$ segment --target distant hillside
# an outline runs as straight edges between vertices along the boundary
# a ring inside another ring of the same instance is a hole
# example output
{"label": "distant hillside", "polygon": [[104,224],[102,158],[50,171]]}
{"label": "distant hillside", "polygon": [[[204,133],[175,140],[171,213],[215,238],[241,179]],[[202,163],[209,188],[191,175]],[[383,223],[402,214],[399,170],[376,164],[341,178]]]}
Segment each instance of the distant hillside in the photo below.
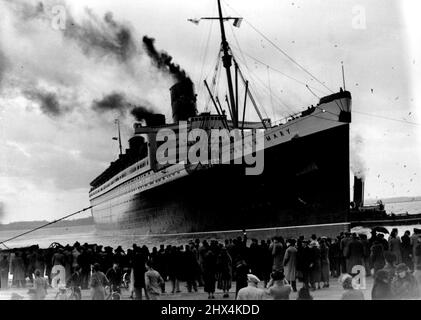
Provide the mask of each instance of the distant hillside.
{"label": "distant hillside", "polygon": [[372,203],[376,203],[378,200],[382,200],[382,202],[386,204],[395,203],[406,202],[417,201],[421,201],[421,196],[417,196],[413,197],[395,197],[387,198],[371,199],[367,199],[364,201],[368,204]]}
{"label": "distant hillside", "polygon": [[[26,221],[14,222],[7,224],[0,224],[0,231],[5,230],[19,230],[23,229],[27,230],[36,228],[46,224],[50,222],[45,220],[43,221]],[[56,227],[67,227],[87,225],[91,225],[94,223],[92,217],[88,217],[86,218],[77,219],[71,220],[63,220],[53,224],[47,226],[47,228]]]}

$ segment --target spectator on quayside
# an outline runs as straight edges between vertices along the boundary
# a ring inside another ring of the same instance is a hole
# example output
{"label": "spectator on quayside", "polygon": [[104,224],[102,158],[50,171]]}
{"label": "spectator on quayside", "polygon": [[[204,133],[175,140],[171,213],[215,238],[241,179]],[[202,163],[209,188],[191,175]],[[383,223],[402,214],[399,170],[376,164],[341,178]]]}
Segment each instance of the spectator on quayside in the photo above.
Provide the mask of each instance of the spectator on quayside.
{"label": "spectator on quayside", "polygon": [[283,263],[284,265],[284,271],[285,279],[290,283],[292,288],[294,292],[297,292],[296,282],[296,278],[297,256],[297,248],[295,247],[295,243],[296,243],[295,239],[291,239],[287,240],[287,246],[288,246],[285,252]]}
{"label": "spectator on quayside", "polygon": [[370,245],[366,234],[361,234],[360,236],[359,234],[361,245],[362,243],[363,249],[363,265],[366,271],[366,276],[370,276],[370,271],[369,273],[370,267],[370,263],[369,259],[370,255]]}
{"label": "spectator on quayside", "polygon": [[192,292],[193,289],[196,293],[197,291],[197,284],[196,280],[198,277],[199,272],[200,274],[200,268],[197,261],[196,256],[196,254],[192,251],[192,247],[190,244],[185,246],[184,259],[184,265],[183,270],[185,274],[187,288],[188,292]]}
{"label": "spectator on quayside", "polygon": [[374,275],[374,284],[371,293],[372,300],[387,300],[392,299],[391,290],[391,283],[389,275],[387,271],[382,269],[383,270],[378,270]]}
{"label": "spectator on quayside", "polygon": [[389,247],[389,251],[393,253],[396,257],[396,263],[398,264],[402,263],[401,245],[401,241],[399,236],[398,235],[398,231],[397,229],[393,229],[389,238],[388,243]]}
{"label": "spectator on quayside", "polygon": [[410,232],[408,229],[401,238],[401,244],[402,262],[406,264],[410,269],[410,270],[414,270],[414,267],[412,259],[412,246],[411,241]]}
{"label": "spectator on quayside", "polygon": [[217,288],[223,291],[223,298],[229,298],[229,290],[231,289],[232,279],[232,259],[229,254],[226,248],[223,248],[219,254],[217,258]]}
{"label": "spectator on quayside", "polygon": [[350,232],[346,232],[340,242],[340,249],[342,253],[341,266],[341,272],[343,273],[347,273],[348,269],[348,257],[347,259],[348,245],[351,240],[352,240]]}
{"label": "spectator on quayside", "polygon": [[165,282],[164,281],[162,277],[159,273],[159,272],[153,269],[151,261],[147,261],[145,265],[147,270],[145,273],[145,290],[147,293],[147,299],[150,300],[158,300],[160,294],[161,288],[161,284]]}
{"label": "spectator on quayside", "polygon": [[82,283],[81,267],[78,265],[76,265],[72,274],[70,278],[66,283],[67,288],[72,288],[72,289],[76,296],[76,299],[79,300],[81,299],[82,295],[81,291]]}
{"label": "spectator on quayside", "polygon": [[238,296],[237,294],[236,300],[262,300],[266,298],[266,293],[264,289],[258,288],[258,285],[260,281],[256,276],[252,274],[247,274],[248,283],[247,287],[241,288],[238,292]]}
{"label": "spectator on quayside", "polygon": [[180,263],[180,254],[178,248],[174,246],[171,246],[168,253],[168,263],[169,267],[167,273],[170,281],[172,285],[172,288],[171,293],[177,293],[181,292],[180,289],[179,285]]}
{"label": "spectator on quayside", "polygon": [[320,241],[320,246],[321,266],[321,282],[323,282],[323,288],[328,288],[329,286],[330,267],[329,254],[329,247],[327,243],[327,239],[322,237]]}
{"label": "spectator on quayside", "polygon": [[284,275],[283,272],[279,271],[274,271],[271,275],[271,280],[269,283],[267,288],[267,292],[270,298],[274,300],[289,300],[289,297],[292,290],[291,287],[286,280]]}
{"label": "spectator on quayside", "polygon": [[370,250],[371,250],[370,257],[370,266],[373,270],[373,274],[374,274],[385,266],[384,249],[383,245],[381,244],[381,240],[379,236],[377,236]]}
{"label": "spectator on quayside", "polygon": [[385,266],[381,269],[387,272],[389,280],[389,282],[391,282],[395,275],[396,271],[396,255],[389,251],[386,251],[384,255],[386,264],[385,265]]}
{"label": "spectator on quayside", "polygon": [[267,243],[267,241],[261,240],[260,247],[260,255],[261,279],[264,283],[265,287],[266,286],[270,279],[270,275],[272,271],[272,258],[271,253],[269,249],[270,244]]}
{"label": "spectator on quayside", "polygon": [[333,277],[338,278],[341,273],[341,258],[340,241],[340,237],[338,236],[332,240],[332,242],[329,248],[329,258],[331,273]]}
{"label": "spectator on quayside", "polygon": [[90,272],[90,267],[91,263],[88,251],[87,246],[82,246],[80,249],[80,254],[79,254],[77,262],[80,267],[81,279],[81,285],[82,289],[88,289],[89,278]]}
{"label": "spectator on quayside", "polygon": [[316,240],[312,240],[309,245],[310,251],[310,266],[309,264],[310,272],[310,283],[311,289],[312,291],[316,290],[316,283],[317,285],[317,289],[320,289],[321,273],[321,258],[319,244]]}
{"label": "spectator on quayside", "polygon": [[203,275],[204,283],[204,291],[209,294],[208,295],[208,299],[215,299],[214,295],[216,286],[216,282],[217,262],[217,257],[213,251],[209,248],[204,257],[203,265],[204,269]]}
{"label": "spectator on quayside", "polygon": [[364,250],[363,246],[356,233],[352,233],[352,238],[348,243],[346,252],[347,262],[347,273],[350,274],[354,273],[353,271],[353,267],[355,266],[359,266],[363,265]]}
{"label": "spectator on quayside", "polygon": [[107,269],[106,276],[109,281],[111,292],[117,292],[121,293],[120,287],[121,285],[122,277],[122,273],[118,263],[114,262],[111,268]]}
{"label": "spectator on quayside", "polygon": [[34,263],[35,267],[35,271],[36,269],[40,270],[42,276],[43,275],[45,274],[45,260],[44,253],[39,249],[38,249],[34,251],[34,258],[35,262]]}
{"label": "spectator on quayside", "polygon": [[353,285],[352,284],[352,276],[348,274],[344,274],[341,280],[344,291],[342,295],[341,300],[365,300],[364,295],[360,290],[354,289]]}
{"label": "spectator on quayside", "polygon": [[396,268],[396,274],[391,283],[392,295],[393,299],[400,300],[405,300],[416,299],[420,298],[418,285],[416,280],[414,276],[410,273],[409,269],[405,264],[401,263]]}
{"label": "spectator on quayside", "polygon": [[1,256],[0,261],[0,280],[1,290],[6,290],[8,289],[9,277],[9,267],[10,265],[9,256],[5,254]]}
{"label": "spectator on quayside", "polygon": [[93,265],[91,279],[90,278],[91,297],[92,300],[105,300],[105,286],[107,286],[109,282],[105,275],[100,270],[100,264],[96,263]]}
{"label": "spectator on quayside", "polygon": [[37,300],[44,300],[47,294],[48,282],[43,276],[41,273],[41,271],[37,269],[34,274],[35,274],[34,284],[35,298]]}
{"label": "spectator on quayside", "polygon": [[248,275],[250,271],[248,266],[246,262],[241,256],[242,255],[238,255],[236,259],[235,271],[236,287],[236,298],[238,295],[239,290],[245,287],[247,287],[248,279],[247,275]]}
{"label": "spectator on quayside", "polygon": [[134,250],[134,255],[132,263],[133,273],[133,288],[136,300],[142,300],[142,289],[143,291],[144,289],[146,298],[147,298],[147,293],[145,287],[145,280],[144,275],[146,271],[145,264],[147,260],[143,250],[137,247]]}
{"label": "spectator on quayside", "polygon": [[272,270],[275,271],[283,271],[283,262],[285,251],[284,245],[281,237],[275,237],[272,243],[269,248],[272,254],[273,260],[273,265]]}
{"label": "spectator on quayside", "polygon": [[18,287],[19,288],[23,287],[23,289],[26,285],[25,278],[25,268],[24,261],[22,257],[22,253],[19,251],[15,251],[15,256],[12,260],[11,267],[11,274],[13,274],[13,278],[12,283]]}
{"label": "spectator on quayside", "polygon": [[309,241],[307,240],[303,240],[302,243],[302,248],[299,248],[297,252],[297,260],[298,270],[301,272],[303,285],[305,287],[310,287],[310,272],[311,272],[310,268],[312,257],[312,253],[310,248],[309,247]]}

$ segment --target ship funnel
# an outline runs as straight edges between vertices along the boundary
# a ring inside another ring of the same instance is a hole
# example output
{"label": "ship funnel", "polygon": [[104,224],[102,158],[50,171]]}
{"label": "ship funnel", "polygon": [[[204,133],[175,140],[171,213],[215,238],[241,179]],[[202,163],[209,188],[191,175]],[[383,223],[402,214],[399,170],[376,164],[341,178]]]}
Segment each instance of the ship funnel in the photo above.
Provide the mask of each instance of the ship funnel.
{"label": "ship funnel", "polygon": [[190,79],[186,79],[177,83],[170,88],[171,96],[171,101],[173,121],[176,122],[183,121],[187,121],[189,118],[197,115],[196,100],[196,96],[194,92],[194,86]]}
{"label": "ship funnel", "polygon": [[364,204],[364,180],[363,178],[359,178],[356,176],[354,176],[354,196],[353,201],[355,205],[356,208],[359,208],[363,206]]}
{"label": "ship funnel", "polygon": [[146,125],[149,126],[153,127],[165,125],[166,121],[165,119],[165,115],[161,114],[151,114],[147,116],[149,117],[145,117]]}

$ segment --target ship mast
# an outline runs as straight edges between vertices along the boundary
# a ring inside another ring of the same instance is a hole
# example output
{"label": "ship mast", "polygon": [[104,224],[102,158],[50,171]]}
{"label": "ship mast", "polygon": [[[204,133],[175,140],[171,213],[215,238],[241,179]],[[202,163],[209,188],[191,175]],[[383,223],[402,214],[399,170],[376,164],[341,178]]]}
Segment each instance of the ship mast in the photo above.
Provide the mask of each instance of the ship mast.
{"label": "ship mast", "polygon": [[232,110],[232,119],[234,128],[238,128],[238,111],[236,107],[236,102],[234,96],[233,84],[232,82],[231,73],[232,57],[229,53],[229,47],[228,43],[226,39],[224,24],[224,19],[222,14],[222,10],[220,0],[217,0],[218,4],[219,18],[220,25],[223,55],[222,59],[224,68],[226,69],[227,80],[229,93],[230,103]]}

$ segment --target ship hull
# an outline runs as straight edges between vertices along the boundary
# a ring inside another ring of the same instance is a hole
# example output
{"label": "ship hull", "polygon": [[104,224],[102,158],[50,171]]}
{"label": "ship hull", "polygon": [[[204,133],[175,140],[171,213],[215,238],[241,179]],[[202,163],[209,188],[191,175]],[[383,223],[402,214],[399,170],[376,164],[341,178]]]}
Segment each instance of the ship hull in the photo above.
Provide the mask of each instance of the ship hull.
{"label": "ship hull", "polygon": [[349,124],[343,123],[341,125],[265,149],[263,174],[255,176],[244,175],[244,168],[240,165],[220,165],[202,170],[198,169],[181,178],[139,193],[111,198],[105,201],[97,199],[92,214],[99,229],[136,229],[136,234],[151,235],[190,233],[233,230],[254,229],[329,224],[348,221],[350,197],[349,186]]}

